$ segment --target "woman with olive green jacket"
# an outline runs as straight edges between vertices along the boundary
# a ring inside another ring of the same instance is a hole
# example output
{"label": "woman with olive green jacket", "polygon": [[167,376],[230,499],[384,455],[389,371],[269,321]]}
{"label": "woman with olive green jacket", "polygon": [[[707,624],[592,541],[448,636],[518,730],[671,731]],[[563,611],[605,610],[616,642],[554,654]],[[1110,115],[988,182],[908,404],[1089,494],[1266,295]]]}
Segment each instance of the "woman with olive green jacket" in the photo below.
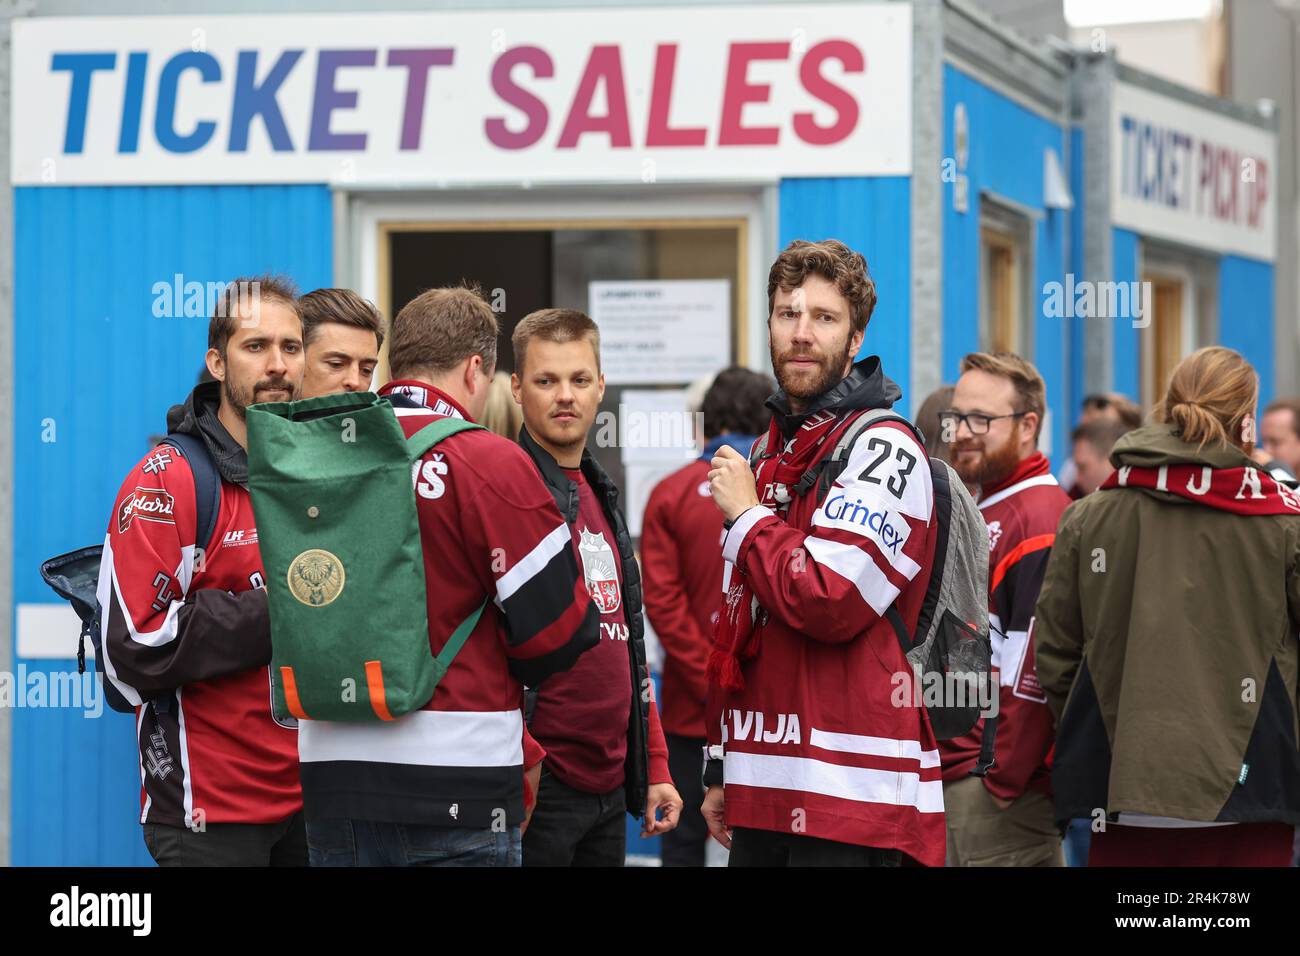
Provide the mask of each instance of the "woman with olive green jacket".
{"label": "woman with olive green jacket", "polygon": [[1059,728],[1052,772],[1058,823],[1081,817],[1094,820],[1090,865],[1286,865],[1291,859],[1293,828],[1300,823],[1300,751],[1297,744],[1297,679],[1300,621],[1300,496],[1274,480],[1248,457],[1257,387],[1250,365],[1231,349],[1202,349],[1179,365],[1156,417],[1167,420],[1121,437],[1111,455],[1117,470],[1098,492],[1073,504],[1063,515],[1037,606],[1033,632],[1038,676]]}

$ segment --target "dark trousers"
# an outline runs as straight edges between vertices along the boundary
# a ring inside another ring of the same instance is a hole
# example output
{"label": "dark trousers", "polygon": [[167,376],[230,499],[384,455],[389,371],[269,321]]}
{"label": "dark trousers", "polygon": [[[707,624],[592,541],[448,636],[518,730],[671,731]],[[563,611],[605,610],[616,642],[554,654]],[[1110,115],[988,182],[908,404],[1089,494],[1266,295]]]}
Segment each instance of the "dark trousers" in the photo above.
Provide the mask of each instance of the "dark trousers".
{"label": "dark trousers", "polygon": [[581,792],[563,783],[544,767],[542,773],[536,807],[522,841],[523,866],[621,867],[626,862],[626,799],[622,786],[604,795]]}
{"label": "dark trousers", "polygon": [[732,844],[728,863],[729,867],[897,867],[901,865],[901,851],[853,845],[792,833],[787,833],[736,827],[732,833]]}
{"label": "dark trousers", "polygon": [[707,739],[669,735],[665,735],[668,748],[670,773],[675,786],[684,802],[677,827],[662,837],[662,864],[666,867],[672,866],[701,867],[705,865],[708,836],[707,824],[700,810],[704,794],[702,779],[703,751]]}
{"label": "dark trousers", "polygon": [[1269,822],[1250,822],[1218,827],[1178,828],[1146,827],[1108,823],[1103,831],[1092,833],[1088,867],[1289,867],[1295,828],[1288,824]]}
{"label": "dark trousers", "polygon": [[520,865],[520,829],[518,825],[500,829],[406,824],[350,818],[312,819],[307,828],[311,867],[360,867],[383,866],[419,867],[515,867]]}
{"label": "dark trousers", "polygon": [[291,867],[308,865],[308,848],[302,811],[283,821],[269,824],[214,823],[197,832],[187,827],[146,823],[143,828],[144,841],[151,855],[160,866],[204,866]]}

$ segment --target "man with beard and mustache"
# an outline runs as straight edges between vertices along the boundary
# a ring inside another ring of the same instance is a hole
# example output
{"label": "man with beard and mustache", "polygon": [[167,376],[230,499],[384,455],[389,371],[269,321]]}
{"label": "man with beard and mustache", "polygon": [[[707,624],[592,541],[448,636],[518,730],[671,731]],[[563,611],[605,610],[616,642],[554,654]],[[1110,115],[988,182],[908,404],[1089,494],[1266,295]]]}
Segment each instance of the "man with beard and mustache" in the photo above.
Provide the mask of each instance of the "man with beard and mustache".
{"label": "man with beard and mustache", "polygon": [[[160,443],[131,470],[117,495],[103,551],[98,592],[103,615],[104,675],[136,709],[145,844],[159,865],[306,866],[308,857],[300,788],[296,726],[278,724],[272,712],[270,621],[248,483],[245,410],[253,403],[296,399],[304,373],[302,326],[294,288],[283,279],[237,279],[225,288],[210,321],[206,365],[214,380],[197,385],[185,403],[169,410],[166,425],[182,447]],[[217,504],[210,532],[196,527],[201,494]]]}
{"label": "man with beard and mustache", "polygon": [[1012,353],[973,353],[964,358],[950,408],[939,415],[944,433],[952,436],[952,466],[968,487],[976,489],[978,505],[989,530],[989,598],[993,669],[1000,674],[995,764],[984,778],[970,776],[980,751],[984,720],[967,735],[940,743],[947,814],[949,866],[1061,866],[1064,860],[1050,795],[1050,756],[1054,740],[1051,715],[1036,676],[1032,636],[1034,610],[1061,514],[1071,501],[1051,474],[1047,458],[1036,448],[1045,409],[1045,383],[1033,365]]}
{"label": "man with beard and mustache", "polygon": [[863,257],[837,240],[791,242],[768,274],[769,345],[780,390],[766,402],[774,417],[747,460],[725,445],[714,456],[709,477],[713,498],[725,518],[723,604],[709,661],[703,814],[712,836],[731,850],[730,866],[899,866],[904,856],[926,865],[943,865],[945,839],[942,786],[936,740],[920,706],[892,705],[895,676],[911,672],[890,618],[914,631],[925,596],[935,548],[934,490],[925,451],[912,427],[892,414],[857,431],[845,462],[829,455],[859,417],[872,410],[888,410],[902,395],[874,355],[856,361],[877,296]]}

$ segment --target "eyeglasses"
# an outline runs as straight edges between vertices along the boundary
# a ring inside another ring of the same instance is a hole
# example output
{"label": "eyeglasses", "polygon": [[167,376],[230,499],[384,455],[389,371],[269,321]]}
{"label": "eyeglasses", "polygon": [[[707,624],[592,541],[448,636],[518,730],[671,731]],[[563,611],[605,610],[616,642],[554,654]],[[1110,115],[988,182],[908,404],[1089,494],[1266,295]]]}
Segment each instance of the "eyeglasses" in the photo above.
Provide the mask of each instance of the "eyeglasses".
{"label": "eyeglasses", "polygon": [[982,435],[988,433],[992,422],[1007,418],[1019,418],[1029,413],[1024,411],[1004,415],[992,416],[976,413],[961,414],[953,410],[947,410],[939,413],[938,417],[940,425],[945,435],[955,435],[960,424],[964,422],[972,435]]}

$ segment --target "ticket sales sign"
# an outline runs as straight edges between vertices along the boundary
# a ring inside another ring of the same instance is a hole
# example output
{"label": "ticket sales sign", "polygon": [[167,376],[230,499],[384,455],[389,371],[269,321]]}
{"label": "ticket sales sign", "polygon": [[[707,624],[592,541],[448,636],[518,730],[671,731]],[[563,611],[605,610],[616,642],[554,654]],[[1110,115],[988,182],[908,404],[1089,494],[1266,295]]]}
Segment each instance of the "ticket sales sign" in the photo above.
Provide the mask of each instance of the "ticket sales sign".
{"label": "ticket sales sign", "polygon": [[316,182],[403,185],[761,180],[789,176],[908,175],[911,155],[911,7],[905,3],[639,9],[380,14],[37,18],[14,21],[11,180],[20,185]]}
{"label": "ticket sales sign", "polygon": [[1112,222],[1148,236],[1189,244],[1213,251],[1272,261],[1276,255],[1278,175],[1276,135],[1267,130],[1128,83],[1115,84],[1112,124]]}

